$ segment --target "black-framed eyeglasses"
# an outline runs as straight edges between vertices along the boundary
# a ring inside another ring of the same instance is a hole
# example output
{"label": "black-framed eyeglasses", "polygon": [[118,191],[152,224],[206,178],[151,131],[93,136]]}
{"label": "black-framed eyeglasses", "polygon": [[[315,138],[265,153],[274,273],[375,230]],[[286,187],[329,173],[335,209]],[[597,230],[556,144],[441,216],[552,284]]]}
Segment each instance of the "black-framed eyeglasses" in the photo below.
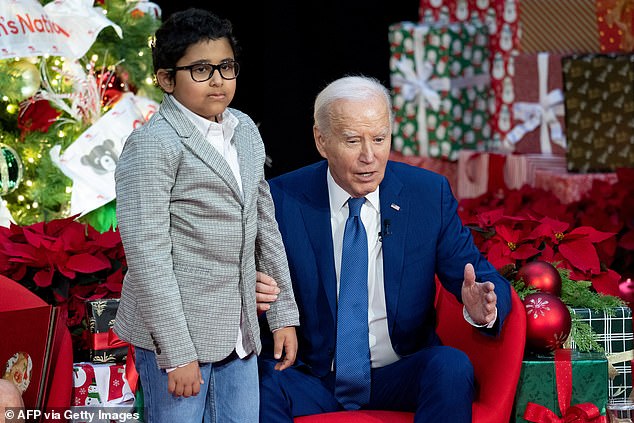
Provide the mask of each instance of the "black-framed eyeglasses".
{"label": "black-framed eyeglasses", "polygon": [[230,61],[226,61],[216,65],[209,63],[200,63],[183,66],[178,66],[170,69],[166,69],[166,71],[171,72],[181,70],[189,70],[192,79],[196,82],[204,82],[208,80],[212,77],[215,70],[219,71],[221,77],[226,80],[231,80],[237,77],[239,73],[240,67],[238,62],[232,60]]}

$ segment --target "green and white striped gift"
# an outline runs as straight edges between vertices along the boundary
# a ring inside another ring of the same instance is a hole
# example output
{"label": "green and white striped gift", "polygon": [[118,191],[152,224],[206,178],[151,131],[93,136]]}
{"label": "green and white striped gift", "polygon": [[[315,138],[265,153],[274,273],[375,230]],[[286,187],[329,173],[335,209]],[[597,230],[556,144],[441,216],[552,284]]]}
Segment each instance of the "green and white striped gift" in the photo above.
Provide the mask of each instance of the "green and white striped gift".
{"label": "green and white striped gift", "polygon": [[[609,362],[618,373],[609,380],[609,397],[627,399],[632,389],[632,367],[631,358],[634,345],[634,338],[632,322],[632,310],[628,307],[613,307],[607,313],[601,310],[593,310],[586,308],[571,308],[579,321],[589,324],[596,336],[596,340],[604,349]],[[577,348],[573,340],[570,348]]]}

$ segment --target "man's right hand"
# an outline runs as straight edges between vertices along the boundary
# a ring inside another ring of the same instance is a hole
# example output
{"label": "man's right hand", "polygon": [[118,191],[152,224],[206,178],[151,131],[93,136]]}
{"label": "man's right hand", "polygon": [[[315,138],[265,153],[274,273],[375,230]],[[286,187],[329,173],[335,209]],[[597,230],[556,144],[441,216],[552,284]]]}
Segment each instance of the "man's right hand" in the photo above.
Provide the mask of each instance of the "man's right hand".
{"label": "man's right hand", "polygon": [[275,280],[266,274],[258,271],[256,274],[256,301],[258,314],[263,313],[270,309],[270,304],[276,300],[280,290]]}

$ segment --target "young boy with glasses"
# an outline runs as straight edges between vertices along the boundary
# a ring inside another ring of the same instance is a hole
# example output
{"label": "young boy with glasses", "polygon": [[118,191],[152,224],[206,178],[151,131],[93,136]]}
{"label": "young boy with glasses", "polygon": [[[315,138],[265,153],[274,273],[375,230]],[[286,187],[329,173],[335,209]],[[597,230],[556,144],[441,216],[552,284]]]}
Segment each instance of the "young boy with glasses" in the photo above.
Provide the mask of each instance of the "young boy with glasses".
{"label": "young boy with glasses", "polygon": [[257,422],[259,395],[256,356],[261,350],[255,295],[256,268],[274,277],[280,289],[278,300],[272,304],[267,316],[274,338],[278,369],[283,370],[294,362],[297,349],[295,326],[299,324],[284,248],[274,215],[274,209],[268,185],[264,177],[265,149],[257,127],[247,115],[228,106],[234,97],[239,67],[236,57],[236,44],[230,22],[204,10],[189,9],[171,15],[156,32],[152,48],[155,79],[165,94],[159,111],[144,125],[134,131],[126,141],[116,168],[117,218],[128,266],[114,329],[118,336],[135,347],[136,365],[143,390],[146,418],[149,423],[185,421],[223,422],[228,421]]}

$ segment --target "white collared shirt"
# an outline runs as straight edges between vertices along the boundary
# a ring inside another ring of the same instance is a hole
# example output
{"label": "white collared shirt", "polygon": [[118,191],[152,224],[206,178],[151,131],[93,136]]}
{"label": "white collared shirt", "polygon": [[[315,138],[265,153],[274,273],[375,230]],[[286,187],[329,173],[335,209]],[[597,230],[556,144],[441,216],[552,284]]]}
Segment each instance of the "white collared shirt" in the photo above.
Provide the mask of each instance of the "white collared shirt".
{"label": "white collared shirt", "polygon": [[199,131],[206,139],[223,157],[229,165],[242,193],[242,186],[237,151],[236,147],[232,140],[235,129],[239,122],[237,118],[226,108],[222,115],[222,122],[218,123],[204,118],[188,109],[173,97],[175,103],[184,114],[189,118]]}

